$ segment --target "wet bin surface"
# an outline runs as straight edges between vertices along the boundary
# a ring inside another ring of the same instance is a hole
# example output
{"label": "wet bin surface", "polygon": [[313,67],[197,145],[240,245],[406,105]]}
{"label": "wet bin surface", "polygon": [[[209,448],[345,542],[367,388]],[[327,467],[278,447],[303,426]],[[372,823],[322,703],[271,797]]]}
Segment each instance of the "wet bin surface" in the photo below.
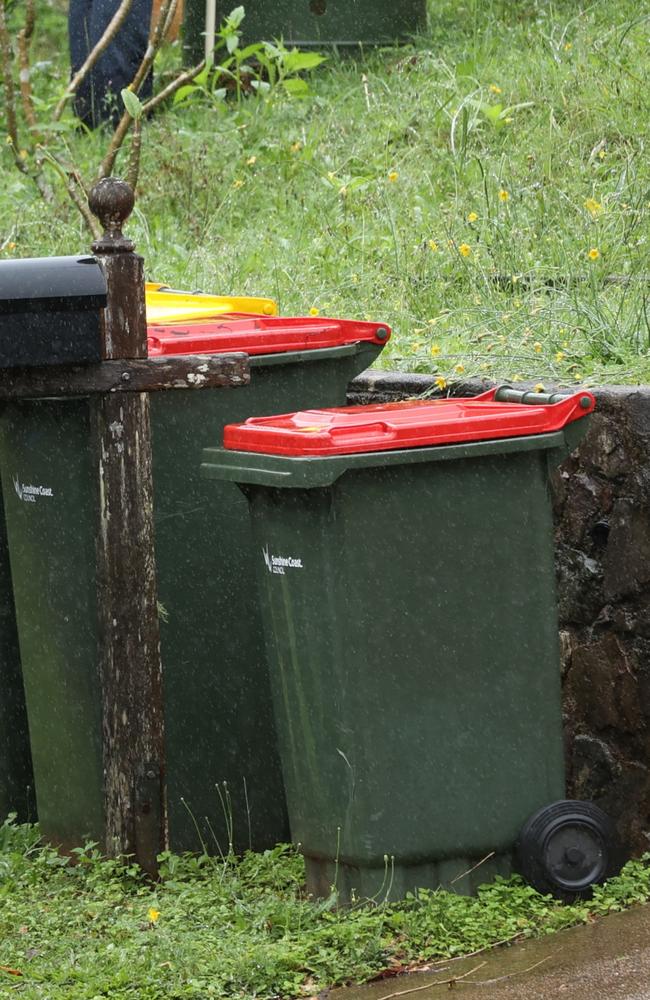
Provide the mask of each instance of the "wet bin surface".
{"label": "wet bin surface", "polygon": [[[418,886],[446,885],[489,854],[476,879],[510,871],[512,846],[524,821],[538,808],[563,797],[564,784],[558,640],[548,471],[573,449],[587,425],[580,398],[550,405],[500,407],[501,438],[492,418],[494,399],[360,407],[253,419],[225,429],[225,449],[207,449],[203,467],[205,476],[238,482],[249,501],[292,837],[306,855],[308,889],[325,896],[336,879],[343,898],[384,895],[398,898]],[[434,434],[420,433],[429,420]]]}
{"label": "wet bin surface", "polygon": [[[288,836],[284,794],[277,753],[261,624],[258,618],[246,503],[234,484],[224,484],[219,494],[198,475],[202,449],[220,440],[224,423],[295,404],[344,403],[348,380],[373,361],[387,336],[376,338],[377,324],[342,324],[332,346],[311,350],[304,329],[297,349],[253,357],[250,386],[226,390],[181,390],[151,394],[155,531],[166,720],[167,781],[171,845],[174,850],[227,850],[230,832],[236,849],[269,847]],[[94,472],[88,446],[91,410],[87,399],[26,401],[6,407],[2,420],[1,448],[3,484],[40,820],[46,838],[70,848],[89,838],[103,843],[102,755],[95,602],[95,542],[97,502]],[[242,350],[245,337],[261,342],[247,319],[221,320],[214,351],[225,351],[224,322],[230,323],[231,350]],[[168,353],[193,353],[192,335],[174,326],[167,335],[182,342]],[[158,329],[149,342],[151,354],[162,354],[165,332]],[[313,333],[323,322],[312,320]]]}

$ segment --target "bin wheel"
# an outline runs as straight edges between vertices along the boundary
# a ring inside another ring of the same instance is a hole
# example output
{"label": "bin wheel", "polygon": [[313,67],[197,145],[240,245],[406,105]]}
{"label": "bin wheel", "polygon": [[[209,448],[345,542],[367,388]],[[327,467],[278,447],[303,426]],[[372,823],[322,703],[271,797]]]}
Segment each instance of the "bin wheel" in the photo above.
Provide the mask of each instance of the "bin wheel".
{"label": "bin wheel", "polygon": [[541,893],[550,894],[566,902],[579,898],[589,898],[593,886],[620,872],[623,859],[613,822],[599,807],[589,801],[561,800],[543,807],[531,816],[522,828],[516,847],[517,867],[524,878]]}

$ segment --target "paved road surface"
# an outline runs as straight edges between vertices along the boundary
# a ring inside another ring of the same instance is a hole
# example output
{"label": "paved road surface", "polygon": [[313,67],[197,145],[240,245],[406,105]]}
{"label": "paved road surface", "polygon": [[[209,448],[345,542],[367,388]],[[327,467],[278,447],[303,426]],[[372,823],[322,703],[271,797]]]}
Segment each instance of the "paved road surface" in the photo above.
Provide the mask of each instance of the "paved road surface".
{"label": "paved road surface", "polygon": [[[605,918],[593,925],[575,928],[545,938],[516,945],[471,959],[446,963],[437,972],[398,977],[371,986],[331,991],[327,1000],[433,1000],[449,996],[496,1000],[629,1000],[650,1000],[650,904]],[[457,982],[452,991],[446,983],[452,976],[459,977],[484,961],[484,965],[465,980]]]}

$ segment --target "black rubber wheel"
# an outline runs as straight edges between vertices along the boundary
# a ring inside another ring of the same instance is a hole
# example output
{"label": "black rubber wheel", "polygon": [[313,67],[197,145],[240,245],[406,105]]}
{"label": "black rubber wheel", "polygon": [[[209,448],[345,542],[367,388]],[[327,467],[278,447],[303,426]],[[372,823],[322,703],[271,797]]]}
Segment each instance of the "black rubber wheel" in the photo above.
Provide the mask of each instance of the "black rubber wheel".
{"label": "black rubber wheel", "polygon": [[531,816],[522,828],[516,847],[517,866],[524,879],[541,893],[550,894],[566,902],[590,896],[593,887],[619,872],[624,860],[613,822],[599,807],[589,801],[561,800],[543,807]]}

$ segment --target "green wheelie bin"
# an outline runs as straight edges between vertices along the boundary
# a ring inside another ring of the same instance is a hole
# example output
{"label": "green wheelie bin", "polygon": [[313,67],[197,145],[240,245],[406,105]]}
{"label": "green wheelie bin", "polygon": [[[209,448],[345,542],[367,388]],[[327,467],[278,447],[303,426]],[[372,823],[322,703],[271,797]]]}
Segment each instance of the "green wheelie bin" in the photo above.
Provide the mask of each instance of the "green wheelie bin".
{"label": "green wheelie bin", "polygon": [[[149,355],[243,352],[251,354],[251,384],[231,391],[194,389],[151,394],[155,537],[165,708],[167,793],[170,847],[175,851],[264,849],[288,837],[285,800],[274,731],[262,631],[255,598],[254,561],[250,554],[247,506],[236,486],[224,483],[217,497],[199,472],[202,449],[217,438],[226,422],[273,409],[344,402],[348,381],[375,359],[390,333],[378,324],[310,318],[297,320],[258,316],[149,329]],[[90,409],[86,399],[38,399],[7,405],[0,420],[0,456],[41,830],[48,839],[69,849],[89,838],[104,844],[100,691],[97,662],[95,543],[97,499],[88,442]]]}
{"label": "green wheelie bin", "polygon": [[[572,450],[585,432],[595,400],[586,391],[567,397],[522,394],[506,387],[478,397],[307,411],[246,421],[226,428],[223,447],[204,451],[203,474],[212,480],[237,482],[249,502],[280,750],[292,835],[306,857],[308,889],[322,897],[336,885],[342,899],[399,897],[417,888],[449,884],[466,893],[497,873],[510,873],[515,842],[530,815],[563,798],[564,781],[559,659],[549,472]],[[530,867],[536,849],[552,854],[568,894],[612,870],[606,829],[591,833],[591,820],[566,822],[568,806],[561,802],[560,819],[536,825],[524,848]],[[543,826],[544,846],[532,842]]]}
{"label": "green wheelie bin", "polygon": [[5,526],[4,509],[0,494],[0,824],[11,814],[15,812],[18,822],[34,821],[36,817],[34,786],[16,622],[9,556]]}
{"label": "green wheelie bin", "polygon": [[[426,0],[401,0],[397,3],[391,3],[386,0],[257,0],[255,4],[245,5],[245,16],[241,26],[243,45],[282,38],[285,45],[303,48],[330,46],[346,48],[380,44],[388,45],[410,40],[415,33],[426,26]],[[194,62],[203,57],[206,28],[206,4],[201,0],[186,0],[183,27],[184,46],[187,54]],[[217,0],[214,23],[217,30],[233,8],[233,3]]]}

